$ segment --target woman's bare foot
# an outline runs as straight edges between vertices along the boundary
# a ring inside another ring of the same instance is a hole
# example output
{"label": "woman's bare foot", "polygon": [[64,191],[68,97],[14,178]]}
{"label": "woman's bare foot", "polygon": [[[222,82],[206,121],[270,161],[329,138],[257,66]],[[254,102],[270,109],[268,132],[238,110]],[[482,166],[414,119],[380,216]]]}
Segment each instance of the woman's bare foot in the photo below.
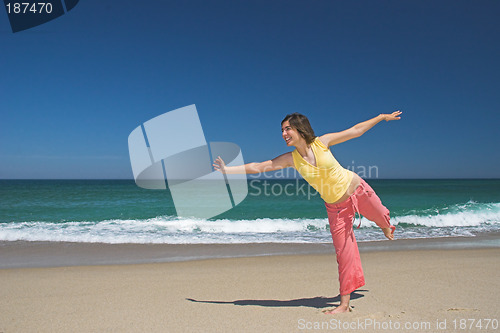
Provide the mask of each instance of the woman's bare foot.
{"label": "woman's bare foot", "polygon": [[326,314],[332,314],[343,313],[349,311],[351,311],[351,309],[349,305],[350,301],[350,292],[349,294],[341,295],[340,298],[340,305],[334,309],[332,310],[328,310],[322,311]]}
{"label": "woman's bare foot", "polygon": [[382,228],[382,232],[383,231],[386,238],[390,240],[394,240],[394,233],[395,227],[393,226],[391,226],[387,228]]}
{"label": "woman's bare foot", "polygon": [[343,305],[339,305],[339,306],[332,310],[327,310],[322,312],[325,314],[333,314],[342,313],[350,311],[352,311],[350,307],[347,305],[348,306]]}

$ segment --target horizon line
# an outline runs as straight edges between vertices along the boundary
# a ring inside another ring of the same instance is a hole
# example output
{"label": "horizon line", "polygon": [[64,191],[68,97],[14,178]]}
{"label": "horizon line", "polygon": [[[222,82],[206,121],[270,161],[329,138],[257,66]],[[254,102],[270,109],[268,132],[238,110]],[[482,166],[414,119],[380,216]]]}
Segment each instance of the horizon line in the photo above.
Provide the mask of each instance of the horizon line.
{"label": "horizon line", "polygon": [[[435,178],[424,177],[420,178],[362,178],[368,180],[500,180],[500,177],[449,177],[441,178],[439,177]],[[134,178],[0,178],[0,181],[23,180],[80,180],[78,181],[87,180],[129,180],[135,182]],[[302,178],[281,178],[265,177],[253,178],[249,177],[245,180],[305,180]],[[205,179],[209,181],[214,179]]]}

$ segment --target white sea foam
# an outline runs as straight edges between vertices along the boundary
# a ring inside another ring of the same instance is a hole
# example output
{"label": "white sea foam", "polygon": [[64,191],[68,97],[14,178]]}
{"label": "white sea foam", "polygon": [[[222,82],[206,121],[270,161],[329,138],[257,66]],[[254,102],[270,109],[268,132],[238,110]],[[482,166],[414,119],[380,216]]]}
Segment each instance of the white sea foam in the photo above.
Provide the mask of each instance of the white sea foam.
{"label": "white sea foam", "polygon": [[484,224],[495,224],[500,223],[500,203],[481,203],[469,202],[465,204],[455,205],[439,210],[433,215],[408,215],[394,218],[395,223],[404,223],[418,226],[435,227],[463,227],[478,226]]}
{"label": "white sea foam", "polygon": [[[251,220],[231,220],[227,219],[211,220],[180,218],[168,216],[162,216],[151,219],[135,220],[115,220],[68,222],[39,222],[35,221],[4,223],[0,223],[0,241],[44,241],[96,243],[157,243],[180,244],[222,243],[304,243],[331,242],[327,218],[311,219],[274,219],[266,218]],[[470,202],[463,205],[456,205],[437,211],[423,212],[393,217],[391,222],[398,227],[397,238],[411,238],[461,236],[473,236],[476,232],[500,231],[500,203],[478,203]],[[361,229],[356,231],[356,236],[359,241],[382,240],[383,236],[374,223],[362,218]],[[359,218],[353,223],[358,226]]]}

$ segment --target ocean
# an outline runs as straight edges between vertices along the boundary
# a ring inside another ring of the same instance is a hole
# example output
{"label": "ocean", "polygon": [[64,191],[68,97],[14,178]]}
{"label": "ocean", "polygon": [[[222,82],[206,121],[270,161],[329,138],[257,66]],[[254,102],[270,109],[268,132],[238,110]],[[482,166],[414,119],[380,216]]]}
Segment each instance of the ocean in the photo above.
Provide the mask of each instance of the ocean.
{"label": "ocean", "polygon": [[[231,244],[254,243],[331,243],[325,207],[319,195],[301,179],[278,180],[249,178],[249,192],[245,200],[234,208],[214,218],[202,219],[177,216],[169,190],[148,190],[137,187],[133,180],[0,180],[0,241],[33,241],[126,244]],[[397,226],[396,239],[452,237],[473,237],[479,234],[500,231],[500,179],[400,180],[376,180],[366,180],[372,186],[391,213],[391,223]],[[361,227],[355,231],[358,242],[385,240],[381,231],[374,223],[362,218]]]}

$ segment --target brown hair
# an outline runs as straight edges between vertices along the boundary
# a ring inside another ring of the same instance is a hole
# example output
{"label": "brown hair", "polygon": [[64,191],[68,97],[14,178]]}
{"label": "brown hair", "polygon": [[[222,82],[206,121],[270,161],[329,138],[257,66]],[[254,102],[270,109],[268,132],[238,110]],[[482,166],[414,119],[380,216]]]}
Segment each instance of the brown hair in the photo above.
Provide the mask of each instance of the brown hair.
{"label": "brown hair", "polygon": [[281,124],[282,126],[285,121],[289,121],[291,127],[292,127],[298,131],[300,135],[304,138],[307,144],[311,144],[316,137],[313,130],[307,117],[299,113],[296,112],[291,114],[286,115],[284,119],[282,120]]}

